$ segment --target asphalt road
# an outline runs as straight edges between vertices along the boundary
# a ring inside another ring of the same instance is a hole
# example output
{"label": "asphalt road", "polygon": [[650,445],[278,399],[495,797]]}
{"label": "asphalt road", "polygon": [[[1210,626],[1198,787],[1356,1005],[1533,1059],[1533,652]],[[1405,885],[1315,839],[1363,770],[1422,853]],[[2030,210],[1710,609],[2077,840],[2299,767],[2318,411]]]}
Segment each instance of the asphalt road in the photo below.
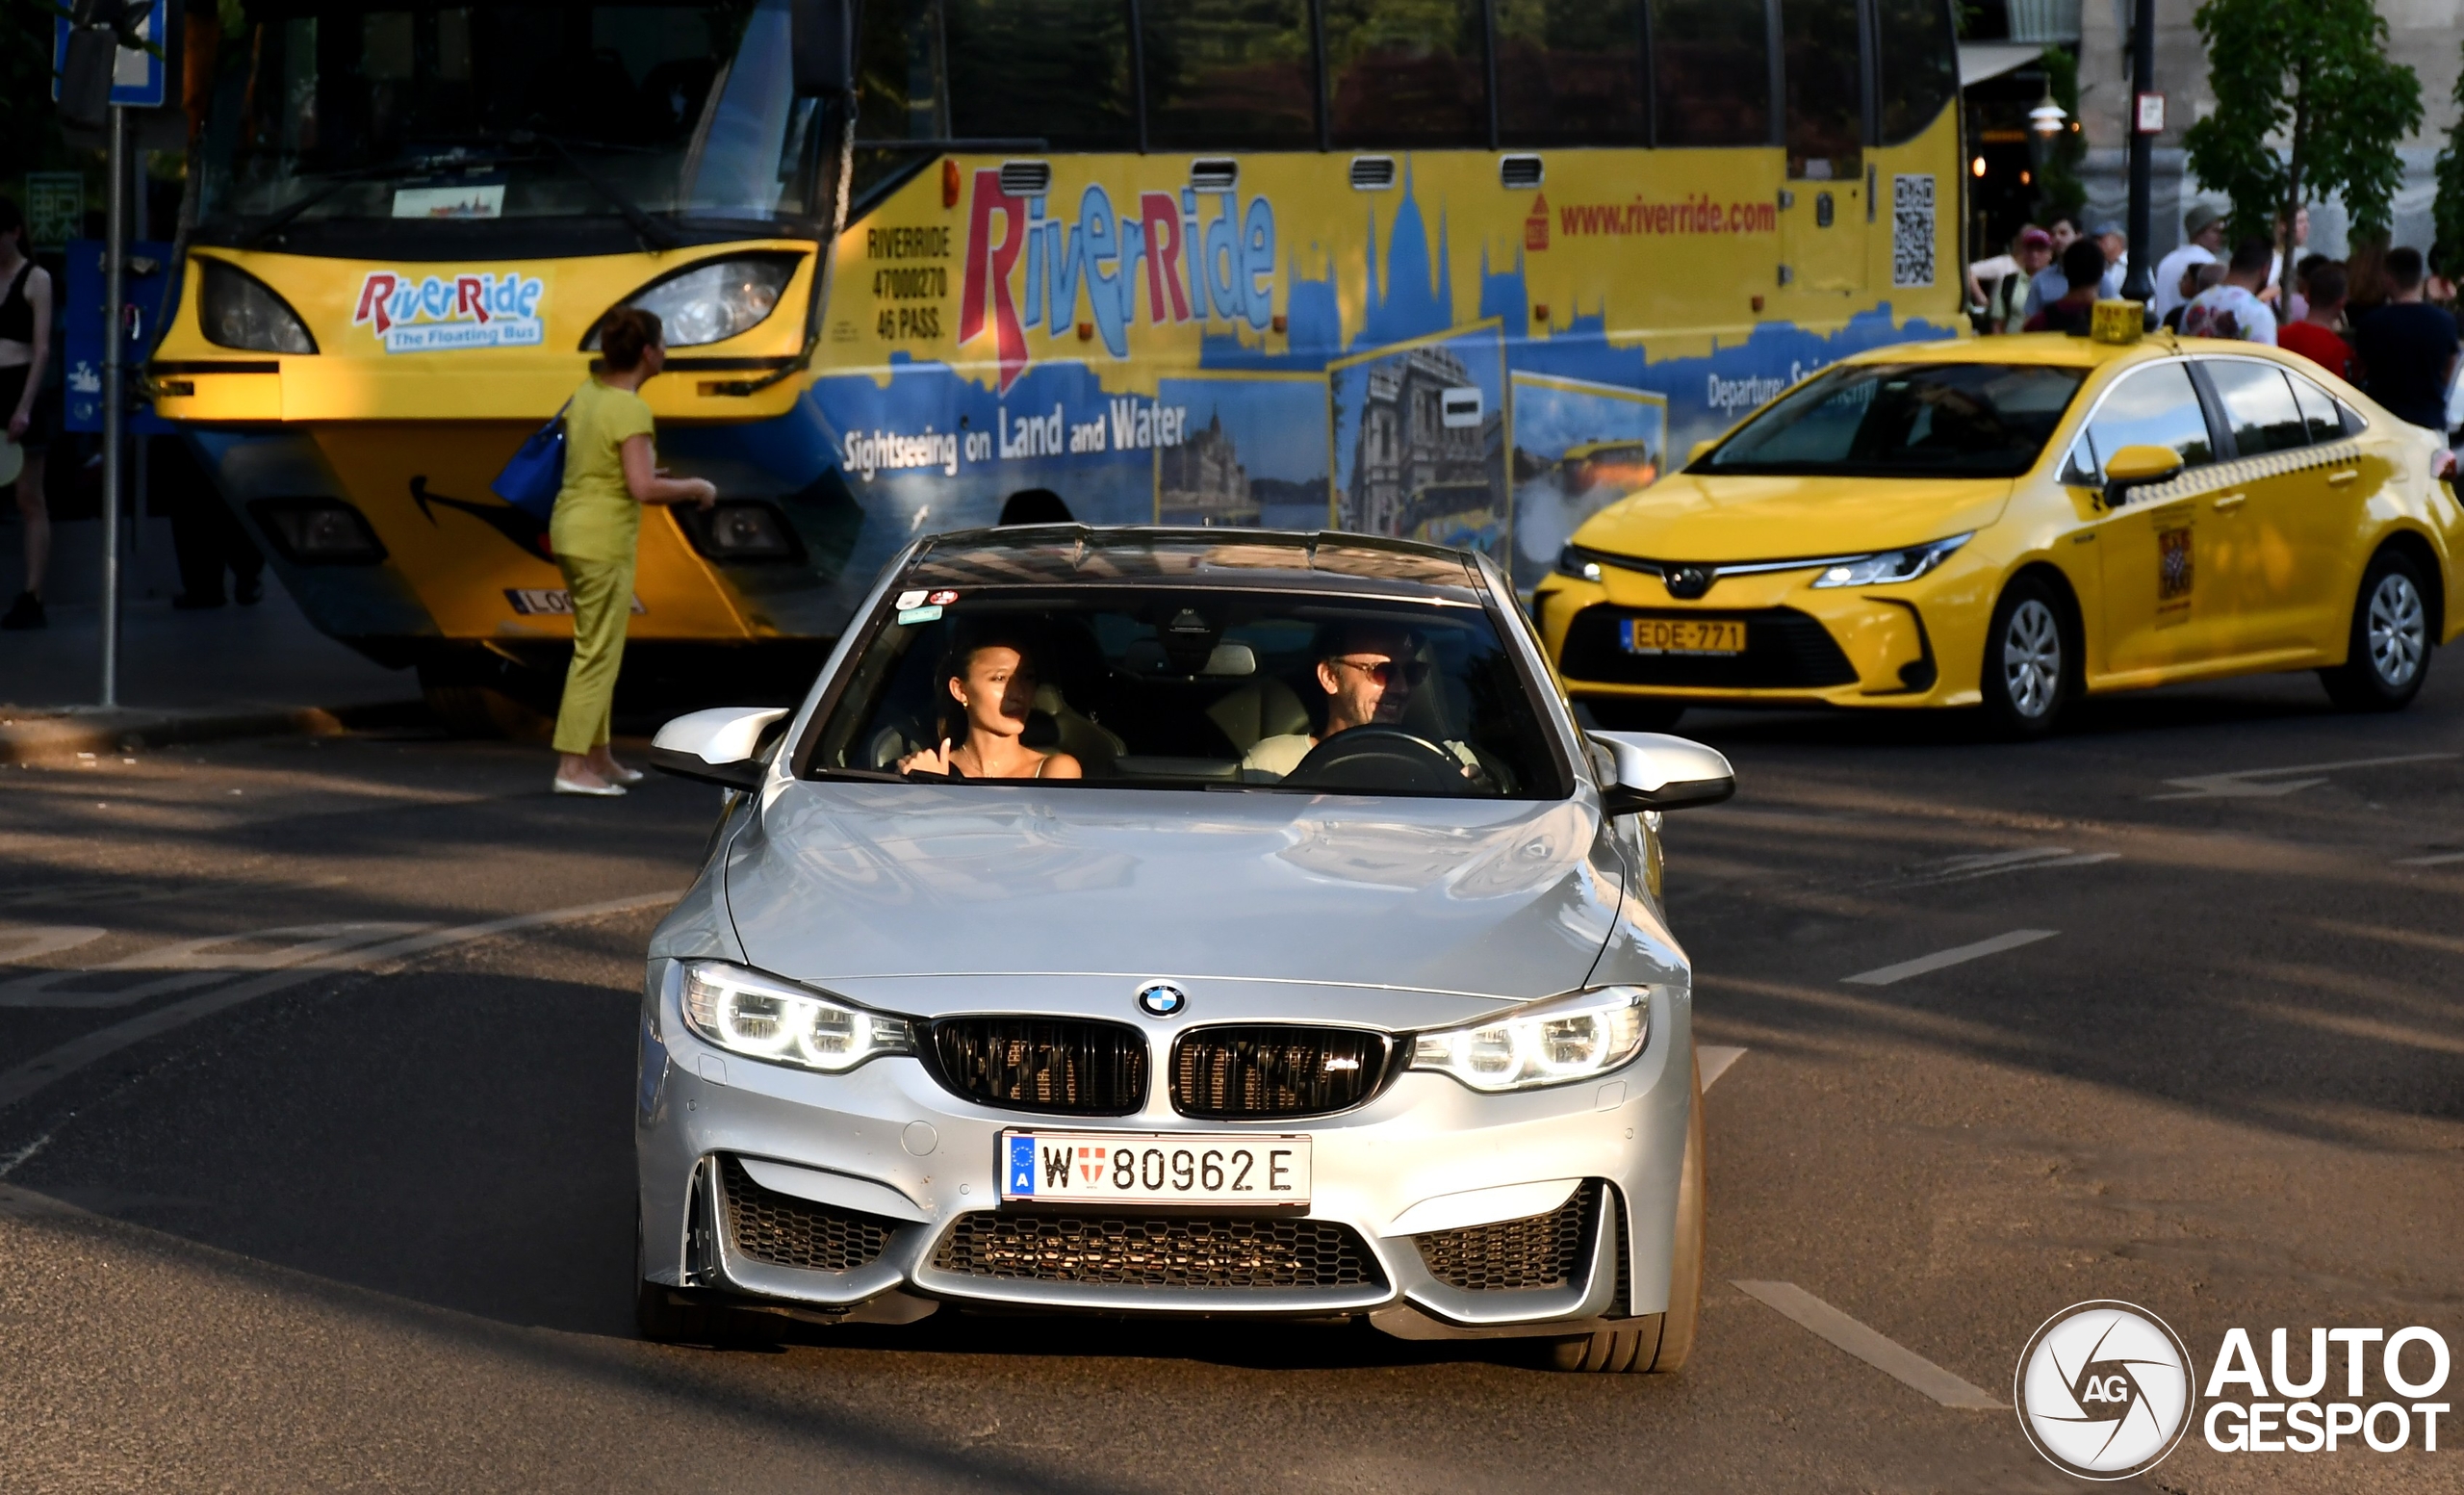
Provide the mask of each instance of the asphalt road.
{"label": "asphalt road", "polygon": [[[2444,659],[2417,709],[2390,719],[2336,716],[2306,676],[2096,703],[2069,734],[2032,747],[1983,743],[1942,719],[1700,715],[1685,726],[1732,755],[1744,791],[1669,827],[1673,915],[1697,964],[1701,1042],[1743,1050],[1709,1093],[1710,1276],[1697,1357],[1681,1378],[1581,1378],[1348,1328],[1115,1326],[943,1315],[908,1330],[817,1330],[777,1351],[653,1347],[630,1338],[629,1083],[640,949],[702,850],[714,792],[660,781],[618,805],[550,798],[538,751],[407,737],[244,743],[0,772],[0,1487],[10,1490],[316,1488],[1299,1490],[2052,1490],[2083,1487],[2037,1459],[2009,1411],[1945,1407],[1732,1285],[1784,1281],[2007,1404],[2018,1350],[2045,1317],[2081,1299],[2122,1298],[2165,1314],[2204,1367],[2224,1330],[2325,1326],[2432,1326],[2464,1353],[2464,659]],[[2193,1436],[2137,1489],[2452,1490],[2458,1453],[2216,1455]],[[1981,942],[1994,951],[1892,979],[1895,967]]]}

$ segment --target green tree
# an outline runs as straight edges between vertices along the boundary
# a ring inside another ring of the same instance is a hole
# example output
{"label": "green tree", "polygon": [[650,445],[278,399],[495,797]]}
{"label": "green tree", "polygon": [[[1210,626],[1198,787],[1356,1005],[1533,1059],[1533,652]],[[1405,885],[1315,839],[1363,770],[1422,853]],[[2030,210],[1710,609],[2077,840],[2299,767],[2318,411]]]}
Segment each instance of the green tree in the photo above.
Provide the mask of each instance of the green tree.
{"label": "green tree", "polygon": [[2459,73],[2453,95],[2458,107],[2458,117],[2449,131],[2446,143],[2437,159],[2435,169],[2437,187],[2433,215],[2436,235],[2431,257],[2442,272],[2451,277],[2464,272],[2464,72]]}
{"label": "green tree", "polygon": [[2202,183],[2229,193],[2237,234],[2271,234],[2307,201],[2339,195],[2358,231],[2386,231],[2402,168],[2396,144],[2422,121],[2421,88],[2412,67],[2387,58],[2389,28],[2369,0],[2205,0],[2193,16],[2207,49],[2216,110],[2184,133],[2190,168]]}

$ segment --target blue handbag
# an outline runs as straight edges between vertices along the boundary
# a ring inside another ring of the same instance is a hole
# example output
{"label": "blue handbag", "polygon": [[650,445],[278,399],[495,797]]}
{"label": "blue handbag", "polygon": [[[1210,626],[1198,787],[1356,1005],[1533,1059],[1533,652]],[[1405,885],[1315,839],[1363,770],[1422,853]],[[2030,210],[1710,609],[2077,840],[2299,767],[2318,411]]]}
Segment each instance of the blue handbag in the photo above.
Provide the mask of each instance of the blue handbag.
{"label": "blue handbag", "polygon": [[561,486],[566,457],[565,415],[569,402],[552,420],[529,436],[490,484],[492,491],[509,504],[545,523],[551,520]]}

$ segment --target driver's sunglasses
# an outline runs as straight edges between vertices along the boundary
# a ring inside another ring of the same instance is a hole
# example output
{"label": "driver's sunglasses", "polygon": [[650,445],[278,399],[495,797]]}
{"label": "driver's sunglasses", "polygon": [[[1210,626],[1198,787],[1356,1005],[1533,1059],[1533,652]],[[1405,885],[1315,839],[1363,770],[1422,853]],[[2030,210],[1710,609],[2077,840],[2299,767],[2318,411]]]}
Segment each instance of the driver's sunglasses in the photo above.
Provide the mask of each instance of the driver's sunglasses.
{"label": "driver's sunglasses", "polygon": [[1398,674],[1407,685],[1416,687],[1425,682],[1430,667],[1424,662],[1415,660],[1399,663],[1390,659],[1367,663],[1348,658],[1338,657],[1333,661],[1360,671],[1380,687],[1390,686]]}

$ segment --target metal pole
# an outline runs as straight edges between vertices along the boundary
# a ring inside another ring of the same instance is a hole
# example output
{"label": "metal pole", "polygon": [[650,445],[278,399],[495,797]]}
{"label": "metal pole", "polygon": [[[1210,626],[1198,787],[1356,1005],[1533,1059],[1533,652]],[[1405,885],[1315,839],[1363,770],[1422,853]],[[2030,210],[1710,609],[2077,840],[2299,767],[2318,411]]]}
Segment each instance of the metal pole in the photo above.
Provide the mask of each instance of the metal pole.
{"label": "metal pole", "polygon": [[2155,49],[2154,0],[2136,0],[2132,50],[2132,95],[2128,121],[2129,197],[2128,201],[2129,263],[2123,293],[2124,297],[2141,301],[2152,318],[2154,299],[2152,243],[2152,150],[2155,138],[2140,129],[2139,98],[2154,91]]}
{"label": "metal pole", "polygon": [[104,317],[105,344],[101,392],[103,430],[102,512],[103,530],[102,562],[100,706],[116,707],[119,636],[119,541],[124,433],[123,364],[124,352],[124,271],[126,252],[126,108],[115,104],[110,108],[107,162],[108,191]]}

